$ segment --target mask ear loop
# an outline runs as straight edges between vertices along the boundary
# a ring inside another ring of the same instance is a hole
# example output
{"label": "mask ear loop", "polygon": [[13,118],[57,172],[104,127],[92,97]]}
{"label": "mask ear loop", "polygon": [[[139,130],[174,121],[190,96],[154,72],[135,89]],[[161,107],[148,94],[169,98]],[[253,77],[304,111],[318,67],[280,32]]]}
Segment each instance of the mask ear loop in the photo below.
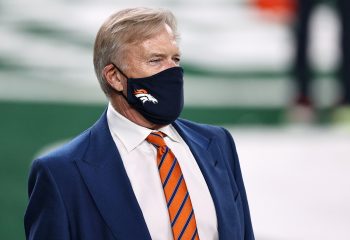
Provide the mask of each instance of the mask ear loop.
{"label": "mask ear loop", "polygon": [[[128,78],[126,74],[123,74],[125,73],[112,62],[111,64],[127,79],[127,82],[129,78]],[[120,93],[126,100],[128,102],[127,96],[124,95],[123,91],[120,91]]]}
{"label": "mask ear loop", "polygon": [[125,73],[112,62],[111,64],[123,75],[126,79],[129,79],[126,74],[123,74]]}

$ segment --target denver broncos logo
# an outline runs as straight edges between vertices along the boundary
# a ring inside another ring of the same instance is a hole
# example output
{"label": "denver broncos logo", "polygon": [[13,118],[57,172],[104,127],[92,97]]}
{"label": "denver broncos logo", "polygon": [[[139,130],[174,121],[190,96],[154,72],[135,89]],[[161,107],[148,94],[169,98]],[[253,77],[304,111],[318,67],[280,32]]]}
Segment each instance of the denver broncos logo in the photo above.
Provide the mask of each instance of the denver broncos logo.
{"label": "denver broncos logo", "polygon": [[135,90],[133,94],[139,99],[143,102],[141,103],[149,102],[153,102],[151,103],[157,104],[158,102],[159,101],[155,98],[144,89],[139,89]]}

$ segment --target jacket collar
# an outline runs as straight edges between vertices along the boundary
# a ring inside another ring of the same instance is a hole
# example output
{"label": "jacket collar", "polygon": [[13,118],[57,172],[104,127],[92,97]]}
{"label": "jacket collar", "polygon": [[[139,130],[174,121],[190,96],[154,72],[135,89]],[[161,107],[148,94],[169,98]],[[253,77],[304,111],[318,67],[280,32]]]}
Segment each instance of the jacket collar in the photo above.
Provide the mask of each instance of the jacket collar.
{"label": "jacket collar", "polygon": [[[102,216],[114,235],[116,239],[146,239],[151,240],[151,238],[140,208],[133,192],[131,184],[128,178],[118,151],[110,133],[105,112],[102,116],[90,130],[90,134],[89,145],[84,157],[76,161],[79,169],[84,180]],[[137,225],[137,231],[135,228]]]}

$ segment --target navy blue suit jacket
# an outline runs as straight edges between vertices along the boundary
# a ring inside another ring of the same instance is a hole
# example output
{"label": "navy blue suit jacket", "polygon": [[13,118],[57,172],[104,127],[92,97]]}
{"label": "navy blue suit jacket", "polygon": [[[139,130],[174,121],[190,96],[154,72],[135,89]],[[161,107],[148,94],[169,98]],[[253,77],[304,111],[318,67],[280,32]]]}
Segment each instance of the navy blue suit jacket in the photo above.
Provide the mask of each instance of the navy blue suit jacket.
{"label": "navy blue suit jacket", "polygon": [[[30,199],[24,219],[25,229],[27,239],[44,240],[71,240],[75,239],[90,240],[136,240],[151,239],[148,229],[126,173],[121,158],[108,128],[106,114],[101,117],[94,125],[79,136],[56,151],[34,161],[30,173],[28,186]],[[250,240],[254,238],[246,195],[237,155],[232,137],[225,129],[179,119],[172,124],[189,146],[199,166],[207,184],[214,202],[217,216],[219,238],[223,240]]]}

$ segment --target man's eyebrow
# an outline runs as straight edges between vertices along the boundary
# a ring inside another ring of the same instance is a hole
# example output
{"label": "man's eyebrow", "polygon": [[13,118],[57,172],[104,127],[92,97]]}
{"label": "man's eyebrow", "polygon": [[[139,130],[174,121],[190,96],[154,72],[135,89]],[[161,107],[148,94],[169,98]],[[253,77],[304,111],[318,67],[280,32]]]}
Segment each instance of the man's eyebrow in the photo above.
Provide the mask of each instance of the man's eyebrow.
{"label": "man's eyebrow", "polygon": [[166,54],[160,53],[151,53],[150,52],[149,57],[162,57],[166,56]]}
{"label": "man's eyebrow", "polygon": [[[158,53],[154,52],[156,53],[151,53],[147,56],[150,57],[164,57],[168,55],[163,53]],[[175,53],[177,54],[173,54],[173,56],[181,56],[181,53]]]}

